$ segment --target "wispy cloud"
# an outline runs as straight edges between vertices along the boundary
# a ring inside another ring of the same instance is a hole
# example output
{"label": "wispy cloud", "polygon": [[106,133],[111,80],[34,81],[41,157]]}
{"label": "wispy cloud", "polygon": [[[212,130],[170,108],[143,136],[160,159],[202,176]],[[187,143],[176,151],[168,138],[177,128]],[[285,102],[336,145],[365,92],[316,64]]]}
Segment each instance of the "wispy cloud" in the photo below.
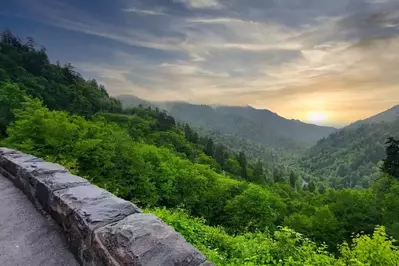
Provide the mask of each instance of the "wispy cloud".
{"label": "wispy cloud", "polygon": [[165,16],[169,15],[165,13],[164,12],[152,10],[142,9],[131,8],[127,8],[122,10],[122,11],[130,13],[128,12],[130,12],[138,14],[146,15],[159,16]]}
{"label": "wispy cloud", "polygon": [[196,9],[218,9],[222,8],[222,7],[221,3],[217,0],[172,0],[177,3],[181,3],[185,5],[189,8]]}

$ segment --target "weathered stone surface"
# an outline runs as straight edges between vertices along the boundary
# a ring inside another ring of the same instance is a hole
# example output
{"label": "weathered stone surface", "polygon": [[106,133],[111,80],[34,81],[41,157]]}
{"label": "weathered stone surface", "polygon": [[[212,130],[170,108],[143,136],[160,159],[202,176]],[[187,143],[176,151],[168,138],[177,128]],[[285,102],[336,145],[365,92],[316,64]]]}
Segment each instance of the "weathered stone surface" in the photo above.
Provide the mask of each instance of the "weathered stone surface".
{"label": "weathered stone surface", "polygon": [[16,182],[16,177],[11,174],[3,168],[0,165],[0,174],[6,177],[10,180],[15,184]]}
{"label": "weathered stone surface", "polygon": [[18,152],[10,152],[12,153],[7,153],[1,156],[0,159],[0,165],[9,172],[16,175],[20,166],[24,163],[31,162],[39,161],[43,162],[43,160],[34,156],[30,155],[28,155]]}
{"label": "weathered stone surface", "polygon": [[42,160],[30,155],[26,155],[17,151],[12,150],[8,149],[3,149],[3,154],[0,158],[0,167],[2,167],[4,171],[5,169],[6,176],[12,180],[17,186],[23,189],[24,188],[24,184],[22,180],[19,180],[18,172],[21,165],[26,162],[33,161],[37,161]]}
{"label": "weathered stone surface", "polygon": [[45,211],[50,211],[49,204],[49,199],[53,192],[58,190],[70,188],[79,186],[90,185],[90,184],[87,180],[69,173],[61,173],[57,172],[50,175],[40,175],[35,177],[36,188],[35,193],[35,197]]}
{"label": "weathered stone surface", "polygon": [[3,149],[3,154],[0,158],[0,166],[4,169],[3,173],[14,182],[16,186],[22,189],[28,196],[31,201],[36,203],[35,197],[36,193],[36,185],[38,177],[43,177],[57,173],[66,173],[68,172],[65,168],[60,165],[52,163],[46,162],[41,159],[31,155],[27,155],[16,151]]}
{"label": "weathered stone surface", "polygon": [[0,156],[2,156],[6,154],[15,153],[21,153],[18,151],[13,149],[7,148],[3,147],[5,148],[0,148]]}
{"label": "weathered stone surface", "polygon": [[87,185],[55,191],[50,197],[49,204],[50,211],[53,218],[62,225],[72,248],[85,263],[92,260],[89,248],[91,244],[91,237],[93,233],[97,228],[122,219],[134,213],[142,212],[139,208],[129,202],[116,197],[112,194],[102,189],[92,185]]}
{"label": "weathered stone surface", "polygon": [[107,265],[114,265],[117,261],[118,265],[151,266],[158,265],[167,266],[175,266],[179,265],[190,266],[198,266],[205,262],[206,258],[197,250],[185,241],[183,237],[163,222],[158,218],[150,214],[133,214],[118,222],[107,225],[95,231],[93,242],[93,247],[98,257]]}
{"label": "weathered stone surface", "polygon": [[51,175],[55,173],[68,173],[68,170],[62,166],[58,164],[48,162],[40,161],[41,159],[35,158],[38,160],[32,160],[24,162],[23,163],[19,165],[18,170],[17,176],[26,180],[34,187],[36,186],[36,178],[34,177],[40,176]]}

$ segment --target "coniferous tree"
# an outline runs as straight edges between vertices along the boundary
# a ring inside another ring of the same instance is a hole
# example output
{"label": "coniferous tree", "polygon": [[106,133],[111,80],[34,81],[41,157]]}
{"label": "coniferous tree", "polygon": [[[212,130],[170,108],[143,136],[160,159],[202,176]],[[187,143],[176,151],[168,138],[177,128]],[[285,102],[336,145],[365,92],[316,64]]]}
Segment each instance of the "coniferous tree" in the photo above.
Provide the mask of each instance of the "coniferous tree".
{"label": "coniferous tree", "polygon": [[259,160],[258,160],[255,165],[254,168],[253,172],[253,176],[256,178],[262,177],[264,174],[264,170],[262,162]]}
{"label": "coniferous tree", "polygon": [[209,156],[213,157],[215,152],[215,148],[213,140],[210,138],[208,138],[206,144],[205,150],[205,154],[207,154]]}
{"label": "coniferous tree", "polygon": [[245,180],[247,177],[247,159],[245,153],[242,151],[241,151],[238,156],[237,159],[240,165],[241,171],[240,169],[241,174],[241,178],[242,176]]}
{"label": "coniferous tree", "polygon": [[297,179],[298,179],[296,174],[294,173],[296,172],[291,171],[290,176],[290,185],[294,188],[296,188]]}
{"label": "coniferous tree", "polygon": [[311,180],[308,185],[307,187],[308,191],[313,192],[315,191],[316,187],[315,182],[312,180]]}
{"label": "coniferous tree", "polygon": [[386,157],[383,164],[382,169],[384,172],[390,175],[395,178],[399,178],[399,140],[393,139],[395,138],[389,137],[386,143],[388,145],[386,149]]}
{"label": "coniferous tree", "polygon": [[219,144],[217,145],[216,146],[215,151],[214,158],[219,164],[223,169],[226,164],[226,162],[228,158],[228,155],[226,149],[224,145]]}

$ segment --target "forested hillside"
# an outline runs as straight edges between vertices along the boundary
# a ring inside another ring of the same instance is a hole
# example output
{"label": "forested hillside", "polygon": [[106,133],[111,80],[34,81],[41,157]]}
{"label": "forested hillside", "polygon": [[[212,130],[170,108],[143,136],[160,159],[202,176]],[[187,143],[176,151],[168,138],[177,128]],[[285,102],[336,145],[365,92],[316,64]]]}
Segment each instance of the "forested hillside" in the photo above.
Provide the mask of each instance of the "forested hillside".
{"label": "forested hillside", "polygon": [[378,162],[382,161],[385,155],[385,143],[387,138],[391,136],[399,139],[399,116],[398,119],[391,122],[369,123],[364,124],[357,127],[350,127],[342,129],[319,141],[316,145],[306,152],[300,161],[300,166],[306,171],[319,178],[327,179],[331,186],[338,188],[369,187],[378,178],[379,174]]}
{"label": "forested hillside", "polygon": [[[138,107],[122,110],[118,101],[109,97],[104,88],[93,81],[85,81],[69,67],[63,72],[64,67],[50,64],[44,50],[36,49],[31,40],[26,43],[6,32],[2,34],[0,56],[7,59],[10,63],[0,65],[0,119],[6,133],[0,138],[0,145],[11,147],[63,164],[73,172],[159,216],[172,226],[217,265],[397,265],[399,261],[399,251],[390,236],[399,239],[399,150],[398,143],[392,139],[387,145],[384,171],[372,187],[364,190],[334,189],[312,181],[303,187],[298,173],[293,171],[286,173],[280,168],[269,169],[259,160],[249,160],[245,153],[232,151],[208,137],[200,137],[189,125],[176,122],[175,118],[164,112],[153,108]],[[25,58],[25,52],[34,57],[39,54],[46,60],[28,61],[35,67],[29,68],[21,58]],[[38,87],[29,87],[31,80],[40,80]],[[66,91],[80,96],[80,100],[67,96]],[[30,72],[34,69],[46,69],[36,74]],[[64,73],[61,79],[56,73]],[[17,69],[22,75],[14,74]]]}
{"label": "forested hillside", "polygon": [[[299,145],[290,140],[286,140],[292,144],[290,148],[285,149],[287,143],[281,144],[281,147],[273,147],[250,139],[245,137],[241,137],[230,132],[223,133],[219,130],[210,128],[209,124],[198,122],[202,119],[200,115],[195,116],[196,119],[189,118],[185,120],[184,115],[180,115],[178,121],[185,121],[190,120],[190,126],[202,137],[206,136],[212,139],[215,145],[223,145],[225,149],[237,153],[244,151],[249,160],[261,160],[266,168],[273,170],[276,167],[280,169],[285,167],[288,158],[292,158],[296,153]],[[154,109],[158,109],[165,110],[170,109],[171,105],[176,103],[158,102],[150,102],[131,95],[118,96],[118,98],[126,108],[136,107],[140,106],[145,107],[150,107]],[[208,111],[214,112],[209,106],[198,106],[185,103],[180,103],[195,109],[202,110],[204,107],[204,114]],[[192,115],[188,115],[188,117],[192,117]],[[192,120],[196,120],[197,122],[193,122]],[[290,170],[287,168],[286,172]],[[208,115],[209,117],[213,115]]]}
{"label": "forested hillside", "polygon": [[335,128],[318,126],[305,123],[295,120],[288,120],[268,110],[261,110],[250,107],[231,107],[225,106],[213,107],[205,105],[199,105],[180,102],[150,102],[141,100],[133,96],[119,96],[124,107],[135,106],[139,104],[148,105],[155,105],[162,109],[166,110],[177,119],[207,130],[219,131],[221,133],[231,135],[238,138],[242,138],[274,148],[281,149],[285,149],[290,151],[297,150],[315,143],[320,139],[327,136],[336,130]]}
{"label": "forested hillside", "polygon": [[[51,64],[47,56],[45,48],[36,49],[34,39],[28,38],[24,44],[17,38],[13,36],[11,32],[7,31],[2,33],[0,45],[0,81],[13,81],[6,86],[9,91],[21,89],[29,96],[43,100],[50,109],[57,110],[63,110],[89,117],[99,111],[121,111],[121,106],[120,102],[110,97],[104,87],[100,85],[94,80],[86,81],[79,74],[75,72],[73,67],[69,64],[62,65],[58,64]],[[0,108],[1,112],[0,123],[0,134],[4,134],[6,125],[11,121],[12,117],[11,113],[5,111],[22,100],[15,95],[12,103],[8,101],[0,96]]]}
{"label": "forested hillside", "polygon": [[306,146],[313,144],[320,139],[337,130],[332,127],[321,126],[305,123],[298,120],[286,119],[277,114],[265,109],[256,109],[250,106],[246,107],[221,106],[216,109],[217,111],[226,115],[234,115],[243,117],[255,123],[262,125],[266,125],[276,132],[280,135]]}
{"label": "forested hillside", "polygon": [[368,124],[384,122],[392,122],[399,119],[399,105],[397,105],[385,111],[373,116],[366,119],[357,121],[346,127],[349,128],[356,128],[364,124]]}

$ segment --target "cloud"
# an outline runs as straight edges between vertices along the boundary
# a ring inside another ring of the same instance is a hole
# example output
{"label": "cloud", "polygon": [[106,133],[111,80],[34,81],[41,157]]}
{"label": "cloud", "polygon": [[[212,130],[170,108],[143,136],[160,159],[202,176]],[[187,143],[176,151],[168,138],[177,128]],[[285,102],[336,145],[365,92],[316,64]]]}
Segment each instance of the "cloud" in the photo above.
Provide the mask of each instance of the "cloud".
{"label": "cloud", "polygon": [[143,9],[129,8],[125,8],[127,9],[123,9],[122,11],[130,13],[129,12],[145,15],[160,16],[165,16],[169,15],[165,13],[164,12],[152,10]]}
{"label": "cloud", "polygon": [[217,1],[219,0],[172,0],[177,3],[181,3],[191,9],[218,9],[222,8],[222,5]]}
{"label": "cloud", "polygon": [[[53,2],[45,0],[37,0],[42,4],[27,2],[23,3],[29,3],[29,8],[31,12],[25,17],[56,27],[90,35],[101,37],[128,45],[144,47],[158,50],[173,51],[183,40],[182,38],[171,36],[167,36],[161,37],[144,29],[132,29],[129,24],[118,25],[113,22],[106,22],[101,18],[89,14],[75,7],[63,2]],[[135,10],[138,12],[152,13],[150,10]],[[129,12],[134,12],[130,10]]]}

